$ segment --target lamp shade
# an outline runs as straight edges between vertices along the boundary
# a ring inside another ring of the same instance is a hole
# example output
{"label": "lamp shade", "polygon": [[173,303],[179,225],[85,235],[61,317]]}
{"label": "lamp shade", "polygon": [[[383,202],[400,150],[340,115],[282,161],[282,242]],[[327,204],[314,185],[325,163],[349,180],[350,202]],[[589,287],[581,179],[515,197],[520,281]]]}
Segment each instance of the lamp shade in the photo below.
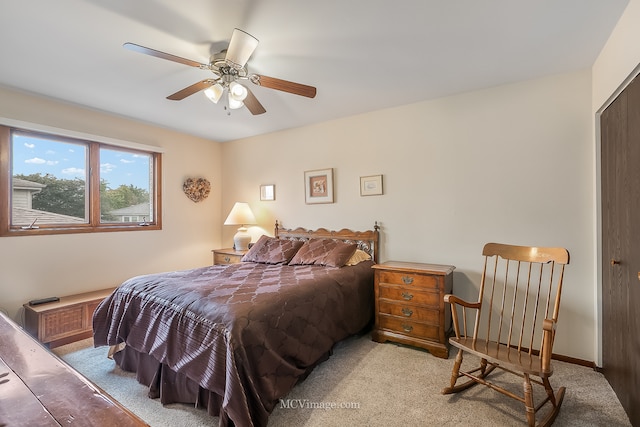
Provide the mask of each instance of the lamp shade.
{"label": "lamp shade", "polygon": [[244,202],[236,202],[233,207],[225,221],[223,225],[249,225],[256,224],[256,219],[248,204]]}
{"label": "lamp shade", "polygon": [[237,232],[234,236],[234,246],[235,250],[247,250],[252,237],[247,231],[246,225],[255,224],[256,220],[255,217],[248,204],[244,202],[236,202],[224,223],[224,225],[240,225]]}
{"label": "lamp shade", "polygon": [[238,101],[242,102],[246,98],[248,94],[248,90],[242,85],[234,81],[229,84],[229,96],[235,100]]}
{"label": "lamp shade", "polygon": [[244,103],[233,98],[233,97],[230,92],[228,98],[228,105],[230,109],[238,109],[243,107],[244,105]]}
{"label": "lamp shade", "polygon": [[216,83],[216,84],[208,88],[204,91],[204,93],[212,102],[217,103],[221,97],[223,93],[224,89],[219,83]]}

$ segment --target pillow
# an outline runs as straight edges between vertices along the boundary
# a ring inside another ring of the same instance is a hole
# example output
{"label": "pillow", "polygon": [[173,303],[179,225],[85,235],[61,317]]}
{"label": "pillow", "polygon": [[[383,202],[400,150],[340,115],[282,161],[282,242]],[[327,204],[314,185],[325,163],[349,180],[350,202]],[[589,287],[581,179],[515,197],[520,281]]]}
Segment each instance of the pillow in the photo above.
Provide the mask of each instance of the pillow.
{"label": "pillow", "polygon": [[362,250],[359,249],[358,248],[346,263],[345,265],[350,266],[355,265],[363,261],[370,260],[371,256],[366,252]]}
{"label": "pillow", "polygon": [[279,239],[262,235],[247,253],[243,257],[241,261],[246,262],[250,262],[272,264],[287,264],[303,244],[302,241],[289,240],[285,239]]}
{"label": "pillow", "polygon": [[343,267],[355,252],[357,248],[357,243],[349,243],[338,241],[333,249],[328,253],[322,261],[322,265],[334,267]]}
{"label": "pillow", "polygon": [[348,243],[331,239],[323,239],[318,238],[310,239],[305,242],[289,263],[291,265],[322,265],[334,267],[342,267],[349,259],[353,254],[357,248],[357,244],[353,243]]}

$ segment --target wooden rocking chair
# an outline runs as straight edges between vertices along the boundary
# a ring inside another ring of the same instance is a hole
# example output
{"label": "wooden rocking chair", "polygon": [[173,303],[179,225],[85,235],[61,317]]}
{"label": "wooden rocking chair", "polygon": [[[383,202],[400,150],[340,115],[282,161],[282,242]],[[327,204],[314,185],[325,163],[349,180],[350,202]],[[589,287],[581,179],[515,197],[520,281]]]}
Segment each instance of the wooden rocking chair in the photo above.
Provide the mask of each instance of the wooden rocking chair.
{"label": "wooden rocking chair", "polygon": [[[526,418],[529,426],[536,426],[536,412],[550,402],[550,410],[538,425],[549,426],[555,420],[563,400],[565,388],[561,387],[555,395],[548,378],[552,375],[551,357],[560,302],[564,268],[569,262],[569,252],[562,248],[529,247],[490,243],[484,246],[483,253],[485,259],[478,301],[473,303],[467,302],[453,295],[445,295],[445,301],[451,304],[455,337],[450,338],[449,343],[459,349],[453,367],[450,386],[443,389],[442,394],[456,393],[479,383],[517,400],[525,405]],[[485,379],[496,367],[524,378],[522,397]],[[480,357],[480,366],[470,371],[461,372],[464,351]],[[546,391],[546,398],[535,407],[532,383],[542,385]],[[473,325],[472,336],[468,334],[467,323]],[[460,377],[469,378],[466,382],[456,385]],[[458,313],[463,321],[461,326]],[[457,306],[461,307],[459,314]]]}

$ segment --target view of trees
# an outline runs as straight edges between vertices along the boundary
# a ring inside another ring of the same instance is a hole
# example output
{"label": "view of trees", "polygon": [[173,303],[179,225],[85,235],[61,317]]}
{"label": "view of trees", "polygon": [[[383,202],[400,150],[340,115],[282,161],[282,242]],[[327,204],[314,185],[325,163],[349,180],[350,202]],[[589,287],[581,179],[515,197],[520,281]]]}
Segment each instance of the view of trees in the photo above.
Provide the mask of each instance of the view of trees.
{"label": "view of trees", "polygon": [[[83,218],[85,217],[85,181],[79,178],[69,179],[62,179],[49,174],[43,175],[39,173],[27,175],[20,174],[13,177],[46,185],[40,192],[33,195],[32,204],[33,209]],[[101,179],[100,190],[101,215],[105,219],[109,219],[107,212],[149,201],[149,191],[130,185],[121,185],[115,189],[110,189],[107,181]]]}
{"label": "view of trees", "polygon": [[115,189],[109,189],[107,181],[101,180],[100,186],[101,198],[100,196],[101,214],[102,219],[109,221],[115,219],[108,215],[108,212],[118,209],[139,204],[142,203],[149,202],[149,193],[147,190],[130,185],[121,185]]}

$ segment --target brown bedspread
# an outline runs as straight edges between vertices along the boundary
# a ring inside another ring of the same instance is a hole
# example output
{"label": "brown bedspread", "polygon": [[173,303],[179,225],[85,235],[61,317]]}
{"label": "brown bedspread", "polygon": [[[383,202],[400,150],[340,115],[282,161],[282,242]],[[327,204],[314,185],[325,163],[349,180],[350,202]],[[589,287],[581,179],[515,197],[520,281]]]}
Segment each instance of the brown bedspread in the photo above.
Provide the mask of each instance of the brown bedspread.
{"label": "brown bedspread", "polygon": [[237,426],[264,425],[279,399],[285,396],[331,349],[335,343],[359,331],[368,324],[373,314],[373,282],[372,261],[365,261],[355,266],[336,268],[308,265],[288,266],[248,263],[214,266],[189,270],[135,277],[125,282],[96,309],[93,320],[95,346],[123,343],[137,351],[148,354],[177,373],[182,374],[221,397],[220,424],[225,425],[230,421]]}

